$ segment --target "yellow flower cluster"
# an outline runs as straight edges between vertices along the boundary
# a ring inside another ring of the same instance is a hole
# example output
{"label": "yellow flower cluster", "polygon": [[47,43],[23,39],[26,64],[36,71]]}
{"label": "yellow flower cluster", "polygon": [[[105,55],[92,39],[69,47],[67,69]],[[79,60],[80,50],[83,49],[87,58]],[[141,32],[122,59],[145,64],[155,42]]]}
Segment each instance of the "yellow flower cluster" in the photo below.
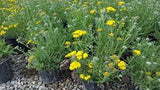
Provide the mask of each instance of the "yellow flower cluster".
{"label": "yellow flower cluster", "polygon": [[112,37],[114,36],[114,33],[109,33],[109,36]]}
{"label": "yellow flower cluster", "polygon": [[0,35],[4,35],[6,32],[7,31],[1,30],[0,33]]}
{"label": "yellow flower cluster", "polygon": [[[112,54],[111,59],[115,60],[115,62],[116,62],[118,67],[120,68],[118,69],[125,70],[126,70],[126,63],[123,61],[119,59],[117,55],[113,55]],[[108,64],[109,68],[113,68],[114,70],[113,63],[109,63],[109,66]]]}
{"label": "yellow flower cluster", "polygon": [[156,72],[156,76],[160,76],[160,72]]}
{"label": "yellow flower cluster", "polygon": [[76,51],[73,51],[71,52],[64,56],[67,58],[72,56],[76,54]]}
{"label": "yellow flower cluster", "polygon": [[36,42],[32,40],[28,40],[27,44],[33,43],[31,44],[36,44]]}
{"label": "yellow flower cluster", "polygon": [[8,26],[8,27],[4,25],[6,23],[3,22],[0,28],[0,35],[3,35],[7,33],[7,29],[8,30],[13,27],[14,27],[14,28],[18,26],[18,23],[16,23],[12,25],[12,24]]}
{"label": "yellow flower cluster", "polygon": [[72,34],[74,38],[77,38],[81,36],[86,34],[88,32],[81,30],[77,30],[72,33]]}
{"label": "yellow flower cluster", "polygon": [[86,80],[90,79],[92,77],[89,75],[80,74],[80,78]]}
{"label": "yellow flower cluster", "polygon": [[81,67],[81,63],[77,61],[74,61],[70,64],[69,68],[70,70],[74,70],[80,68]]}
{"label": "yellow flower cluster", "polygon": [[141,52],[140,50],[133,50],[133,54],[138,56],[142,53]]}
{"label": "yellow flower cluster", "polygon": [[95,10],[91,10],[90,13],[93,14],[95,13]]}
{"label": "yellow flower cluster", "polygon": [[126,63],[124,61],[118,60],[119,62],[118,61],[118,66],[121,70],[125,70],[126,68]]}
{"label": "yellow flower cluster", "polygon": [[152,76],[152,73],[148,71],[147,73],[146,71],[146,75],[150,76],[151,74]]}
{"label": "yellow flower cluster", "polygon": [[106,25],[111,26],[115,26],[115,21],[113,20],[108,20],[106,23]]}
{"label": "yellow flower cluster", "polygon": [[119,4],[117,5],[121,6],[125,4],[125,2],[123,1],[121,1],[117,3]]}
{"label": "yellow flower cluster", "polygon": [[84,51],[77,51],[79,52],[75,51],[73,51],[64,56],[67,58],[75,55],[75,57],[79,60],[81,60],[83,58],[84,59],[88,57],[88,54],[83,52]]}
{"label": "yellow flower cluster", "polygon": [[92,62],[88,64],[88,66],[89,68],[93,68],[93,63]]}
{"label": "yellow flower cluster", "polygon": [[98,28],[97,31],[100,32],[102,31],[102,28]]}
{"label": "yellow flower cluster", "polygon": [[110,74],[109,72],[104,72],[104,76],[108,77]]}
{"label": "yellow flower cluster", "polygon": [[98,5],[102,4],[102,1],[98,1],[97,3]]}
{"label": "yellow flower cluster", "polygon": [[12,17],[17,13],[21,11],[23,9],[24,9],[22,4],[18,5],[17,2],[19,1],[15,0],[2,0],[1,2],[3,6],[2,10],[5,11],[9,11],[10,12],[8,16]]}
{"label": "yellow flower cluster", "polygon": [[28,63],[32,63],[31,62],[35,56],[31,55],[30,57],[29,55],[28,62]]}
{"label": "yellow flower cluster", "polygon": [[112,7],[107,7],[106,9],[108,14],[110,12],[115,12],[116,10],[116,9]]}

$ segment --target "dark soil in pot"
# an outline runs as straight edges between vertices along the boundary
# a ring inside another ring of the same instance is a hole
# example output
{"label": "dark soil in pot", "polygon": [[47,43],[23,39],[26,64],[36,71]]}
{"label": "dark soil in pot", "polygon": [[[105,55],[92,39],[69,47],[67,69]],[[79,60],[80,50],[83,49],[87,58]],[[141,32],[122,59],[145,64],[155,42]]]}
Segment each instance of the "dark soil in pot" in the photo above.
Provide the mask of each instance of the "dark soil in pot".
{"label": "dark soil in pot", "polygon": [[20,50],[21,49],[23,51],[17,50],[19,49],[14,49],[14,53],[15,52],[19,54],[22,54],[22,51],[26,52],[30,49],[24,45],[20,43],[18,43],[16,39],[5,38],[5,41],[7,45],[10,45],[14,48],[18,46]]}
{"label": "dark soil in pot", "polygon": [[0,57],[0,83],[5,83],[13,77],[13,71],[11,70],[10,63],[11,58],[6,57],[2,57],[1,59]]}
{"label": "dark soil in pot", "polygon": [[131,77],[127,75],[123,75],[121,80],[117,79],[113,79],[115,80],[109,82],[109,88],[112,90],[118,90],[116,89],[121,90],[139,90],[139,88],[135,85],[134,84],[131,80]]}
{"label": "dark soil in pot", "polygon": [[46,84],[52,83],[57,81],[58,79],[59,81],[59,70],[41,70],[39,73],[40,76],[43,82]]}
{"label": "dark soil in pot", "polygon": [[83,90],[109,90],[107,84],[107,83],[100,84],[99,86],[95,83],[93,83],[83,82]]}

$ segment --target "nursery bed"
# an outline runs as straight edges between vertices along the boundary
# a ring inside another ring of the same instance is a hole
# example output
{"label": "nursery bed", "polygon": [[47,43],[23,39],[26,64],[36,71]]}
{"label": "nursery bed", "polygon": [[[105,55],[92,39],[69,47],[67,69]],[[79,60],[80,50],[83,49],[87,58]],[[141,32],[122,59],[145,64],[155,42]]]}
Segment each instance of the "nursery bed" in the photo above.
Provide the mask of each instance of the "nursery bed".
{"label": "nursery bed", "polygon": [[[38,73],[34,70],[29,70],[26,68],[27,60],[26,60],[24,55],[22,54],[20,55],[13,55],[11,56],[12,60],[11,65],[13,66],[11,66],[14,72],[14,76],[11,80],[6,83],[0,84],[0,90],[82,90],[83,88],[81,82],[74,81],[69,77],[51,84],[45,84],[43,83],[38,75]],[[123,81],[114,83],[110,83],[109,86],[109,90],[127,90],[131,89],[129,83],[131,81],[124,80]]]}

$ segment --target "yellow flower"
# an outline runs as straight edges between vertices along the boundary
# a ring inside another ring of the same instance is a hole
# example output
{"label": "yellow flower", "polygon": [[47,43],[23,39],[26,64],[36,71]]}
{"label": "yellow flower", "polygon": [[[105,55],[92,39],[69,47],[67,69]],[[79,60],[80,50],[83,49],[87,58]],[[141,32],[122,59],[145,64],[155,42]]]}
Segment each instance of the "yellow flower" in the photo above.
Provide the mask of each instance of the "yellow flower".
{"label": "yellow flower", "polygon": [[82,35],[86,34],[88,32],[84,31],[81,31]]}
{"label": "yellow flower", "polygon": [[30,39],[27,43],[28,44],[33,43],[31,44],[36,44],[36,42],[35,42]]}
{"label": "yellow flower", "polygon": [[77,44],[77,42],[75,41],[73,42],[71,43],[73,44]]}
{"label": "yellow flower", "polygon": [[121,70],[125,70],[126,68],[126,63],[124,61],[120,61],[118,64],[118,66]]}
{"label": "yellow flower", "polygon": [[107,12],[108,13],[112,11],[113,12],[117,11],[116,10],[116,9],[112,7],[108,7],[106,8]]}
{"label": "yellow flower", "polygon": [[120,37],[119,37],[115,40],[119,41],[124,40]]}
{"label": "yellow flower", "polygon": [[8,27],[3,27],[4,30],[8,30]]}
{"label": "yellow flower", "polygon": [[76,54],[76,51],[73,51],[71,52],[66,55],[65,54],[65,58],[71,57],[72,56]]}
{"label": "yellow flower", "polygon": [[113,63],[109,63],[108,66],[110,69],[114,68],[114,64]]}
{"label": "yellow flower", "polygon": [[76,54],[76,56],[84,54],[83,53],[83,51],[78,51]]}
{"label": "yellow flower", "polygon": [[65,44],[66,45],[70,45],[72,43],[70,41],[66,41]]}
{"label": "yellow flower", "polygon": [[6,31],[2,30],[0,31],[0,35],[2,35],[6,34]]}
{"label": "yellow flower", "polygon": [[89,75],[80,74],[80,78],[86,80],[87,80],[92,77]]}
{"label": "yellow flower", "polygon": [[118,63],[122,60],[117,59],[116,62],[117,63]]}
{"label": "yellow flower", "polygon": [[72,56],[76,54],[76,51],[73,51],[70,53]]}
{"label": "yellow flower", "polygon": [[72,70],[74,70],[80,68],[81,66],[80,62],[74,61],[70,64],[70,65],[69,69]]}
{"label": "yellow flower", "polygon": [[76,58],[79,60],[83,59],[82,58],[83,51],[78,51],[76,54]]}
{"label": "yellow flower", "polygon": [[108,20],[106,23],[106,25],[110,26],[114,26],[115,25],[115,21],[113,20]]}
{"label": "yellow flower", "polygon": [[156,72],[156,75],[159,76],[160,76],[160,72]]}
{"label": "yellow flower", "polygon": [[119,4],[117,5],[121,6],[125,4],[125,2],[123,1],[121,1],[117,3]]}
{"label": "yellow flower", "polygon": [[13,26],[14,25],[9,25],[9,28],[12,28]]}
{"label": "yellow flower", "polygon": [[75,0],[72,2],[77,3],[77,0]]}
{"label": "yellow flower", "polygon": [[115,60],[119,58],[118,57],[117,55],[112,55],[111,58]]}
{"label": "yellow flower", "polygon": [[17,23],[12,26],[15,27],[16,27],[20,24],[18,23]]}
{"label": "yellow flower", "polygon": [[120,11],[128,11],[128,9],[127,8],[124,8],[120,9]]}
{"label": "yellow flower", "polygon": [[90,69],[89,68],[88,73],[92,73],[92,69]]}
{"label": "yellow flower", "polygon": [[84,79],[85,75],[84,74],[80,74],[80,78],[83,79]]}
{"label": "yellow flower", "polygon": [[103,12],[103,9],[100,9],[100,12]]}
{"label": "yellow flower", "polygon": [[146,75],[150,76],[152,73],[150,72],[146,72]]}
{"label": "yellow flower", "polygon": [[110,33],[109,36],[112,37],[114,36],[114,33]]}
{"label": "yellow flower", "polygon": [[76,38],[86,34],[88,32],[81,30],[77,30],[72,33],[72,34],[74,38]]}
{"label": "yellow flower", "polygon": [[80,60],[82,59],[82,56],[76,56],[77,59]]}
{"label": "yellow flower", "polygon": [[42,22],[40,20],[35,23],[38,24]]}
{"label": "yellow flower", "polygon": [[137,56],[141,54],[141,51],[139,50],[133,50],[133,54],[137,55]]}
{"label": "yellow flower", "polygon": [[118,67],[122,70],[125,70],[126,68],[126,66]]}
{"label": "yellow flower", "polygon": [[66,56],[65,54],[65,58],[71,57],[72,56],[69,52]]}
{"label": "yellow flower", "polygon": [[95,10],[91,10],[90,13],[93,14],[95,13]]}
{"label": "yellow flower", "polygon": [[104,75],[104,76],[108,76],[107,77],[111,74],[109,72],[105,72]]}
{"label": "yellow flower", "polygon": [[88,66],[89,68],[93,68],[93,63],[92,62],[88,64]]}
{"label": "yellow flower", "polygon": [[84,53],[83,56],[84,59],[88,57],[88,54],[86,53]]}
{"label": "yellow flower", "polygon": [[102,4],[102,1],[98,1],[97,3],[98,5]]}
{"label": "yellow flower", "polygon": [[31,55],[30,57],[29,55],[28,62],[28,63],[32,63],[31,62],[35,56]]}
{"label": "yellow flower", "polygon": [[103,30],[100,28],[98,28],[97,31],[100,32]]}

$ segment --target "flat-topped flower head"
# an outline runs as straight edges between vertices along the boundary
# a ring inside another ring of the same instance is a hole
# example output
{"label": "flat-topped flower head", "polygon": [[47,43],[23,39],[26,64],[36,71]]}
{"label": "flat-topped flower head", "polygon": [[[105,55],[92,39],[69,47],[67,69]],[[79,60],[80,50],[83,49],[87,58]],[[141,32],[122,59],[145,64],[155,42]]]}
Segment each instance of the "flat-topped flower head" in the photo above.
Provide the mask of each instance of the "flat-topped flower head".
{"label": "flat-topped flower head", "polygon": [[109,72],[104,72],[104,76],[108,77],[110,74]]}
{"label": "flat-topped flower head", "polygon": [[126,63],[124,61],[120,61],[118,64],[118,66],[121,70],[125,70],[126,68]]}
{"label": "flat-topped flower head", "polygon": [[91,10],[90,13],[93,14],[95,13],[95,10]]}
{"label": "flat-topped flower head", "polygon": [[140,50],[133,50],[133,54],[138,56],[142,53],[141,52]]}
{"label": "flat-topped flower head", "polygon": [[121,6],[125,4],[125,2],[123,1],[121,1],[117,3],[119,4],[117,5]]}
{"label": "flat-topped flower head", "polygon": [[79,78],[80,77],[82,79],[87,80],[91,78],[91,76],[89,75],[80,74]]}
{"label": "flat-topped flower head", "polygon": [[102,31],[102,28],[98,28],[97,31],[100,32]]}
{"label": "flat-topped flower head", "polygon": [[88,32],[81,30],[77,30],[72,33],[73,37],[73,38],[77,38],[81,36],[86,34]]}
{"label": "flat-topped flower head", "polygon": [[109,36],[112,37],[114,36],[114,33],[109,33]]}
{"label": "flat-topped flower head", "polygon": [[115,21],[113,20],[108,20],[106,23],[106,25],[110,26],[114,26],[115,25]]}
{"label": "flat-topped flower head", "polygon": [[77,61],[73,61],[70,65],[69,69],[72,70],[73,70],[77,69],[81,67],[81,63]]}
{"label": "flat-topped flower head", "polygon": [[110,12],[115,12],[116,10],[116,9],[112,7],[107,7],[106,9],[108,14]]}

